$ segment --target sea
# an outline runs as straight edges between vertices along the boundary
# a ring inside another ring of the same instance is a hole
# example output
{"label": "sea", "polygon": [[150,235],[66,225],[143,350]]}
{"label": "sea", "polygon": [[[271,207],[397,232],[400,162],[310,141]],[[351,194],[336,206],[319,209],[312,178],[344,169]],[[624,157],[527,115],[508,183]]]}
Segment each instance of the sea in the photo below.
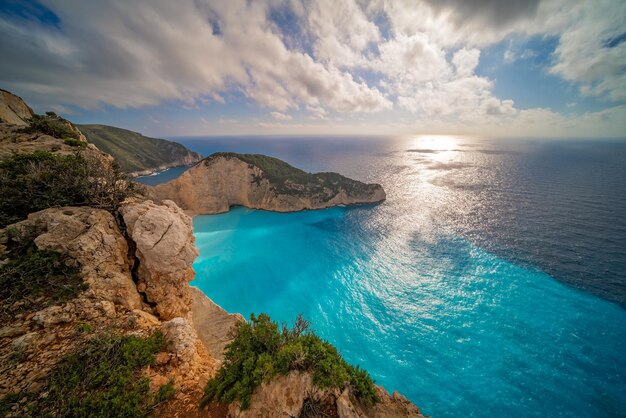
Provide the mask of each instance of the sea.
{"label": "sea", "polygon": [[[360,181],[382,183],[388,199],[378,204],[279,214],[234,206],[229,213],[194,217],[194,234],[200,254],[194,265],[197,278],[191,283],[228,311],[248,314],[265,312],[278,322],[292,323],[299,313],[312,322],[315,332],[338,347],[344,358],[367,369],[376,382],[391,392],[398,390],[431,417],[513,417],[626,416],[626,140],[572,139],[508,139],[447,136],[362,137],[258,136],[236,137],[171,138],[204,156],[219,151],[261,153],[279,158],[309,172],[335,171]],[[174,178],[186,169],[178,168],[139,180],[153,185]]]}

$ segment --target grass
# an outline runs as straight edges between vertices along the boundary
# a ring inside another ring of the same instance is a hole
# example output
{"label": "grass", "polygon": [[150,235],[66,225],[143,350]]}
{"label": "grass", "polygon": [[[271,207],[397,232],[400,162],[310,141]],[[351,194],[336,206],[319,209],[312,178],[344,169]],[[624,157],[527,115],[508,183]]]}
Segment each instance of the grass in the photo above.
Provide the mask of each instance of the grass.
{"label": "grass", "polygon": [[[229,152],[214,153],[205,160],[205,164],[210,164],[212,160],[219,157],[230,158],[236,158],[253,166],[260,168],[263,172],[263,177],[267,179],[278,193],[299,196],[325,196],[328,190],[334,195],[343,190],[350,194],[366,194],[375,191],[379,186],[371,184],[367,184],[347,178],[337,173],[328,172],[322,173],[309,173],[294,167],[280,159],[258,154],[241,154]],[[258,184],[263,178],[257,178],[253,180]]]}
{"label": "grass", "polygon": [[313,384],[321,388],[337,388],[342,389],[348,386],[357,398],[369,403],[378,401],[373,381],[366,371],[348,364],[341,356],[336,348],[313,333],[309,329],[309,323],[299,316],[291,330],[283,324],[282,329],[265,314],[261,314],[257,317],[252,314],[250,321],[239,324],[234,341],[228,345],[225,354],[225,362],[215,377],[207,383],[201,403],[241,401],[242,409],[248,408],[253,393],[256,387],[278,375],[284,375],[294,370],[313,373]]}
{"label": "grass", "polygon": [[[50,374],[45,397],[30,394],[27,416],[58,417],[144,417],[160,403],[172,398],[175,394],[172,380],[154,392],[149,391],[149,378],[141,376],[141,370],[147,366],[154,364],[154,355],[158,352],[164,350],[166,342],[162,334],[158,331],[148,337],[104,335],[97,336],[78,351],[63,358]],[[23,396],[14,394],[10,394],[0,401],[0,412],[8,411]]]}

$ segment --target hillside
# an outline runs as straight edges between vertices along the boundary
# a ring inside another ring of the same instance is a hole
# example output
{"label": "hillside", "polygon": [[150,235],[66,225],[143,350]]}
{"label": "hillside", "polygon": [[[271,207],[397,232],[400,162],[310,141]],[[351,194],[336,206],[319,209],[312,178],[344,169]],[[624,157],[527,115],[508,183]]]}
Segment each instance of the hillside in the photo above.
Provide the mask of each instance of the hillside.
{"label": "hillside", "polygon": [[232,206],[240,205],[251,208],[282,212],[286,212],[310,209],[319,209],[331,206],[379,202],[385,199],[385,192],[379,184],[368,184],[353,180],[336,173],[308,173],[276,158],[257,154],[214,153],[172,181],[150,188],[148,192],[157,200],[169,199],[174,201],[182,208],[193,214],[205,214],[225,212]]}
{"label": "hillside", "polygon": [[4,123],[23,126],[27,125],[28,121],[34,114],[32,110],[21,98],[6,90],[0,89],[0,123]]}
{"label": "hillside", "polygon": [[192,164],[202,159],[201,155],[191,151],[180,144],[162,139],[147,137],[139,133],[124,129],[105,125],[77,125],[90,142],[96,145],[99,149],[112,155],[124,172],[134,175],[142,175],[172,167]]}

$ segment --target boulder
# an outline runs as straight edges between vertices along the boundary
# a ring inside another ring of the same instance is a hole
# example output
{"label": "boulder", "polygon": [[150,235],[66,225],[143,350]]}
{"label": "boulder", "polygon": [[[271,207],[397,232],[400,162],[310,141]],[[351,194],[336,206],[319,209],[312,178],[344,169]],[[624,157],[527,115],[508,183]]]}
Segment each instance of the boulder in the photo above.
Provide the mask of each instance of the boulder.
{"label": "boulder", "polygon": [[160,319],[165,320],[188,315],[191,305],[191,295],[188,283],[195,276],[191,265],[199,253],[195,246],[191,219],[173,202],[165,200],[161,206],[149,201],[131,202],[124,205],[120,210],[127,228],[128,235],[133,240],[136,247],[135,255],[138,262],[137,274],[139,288],[143,290],[147,301],[152,304]]}

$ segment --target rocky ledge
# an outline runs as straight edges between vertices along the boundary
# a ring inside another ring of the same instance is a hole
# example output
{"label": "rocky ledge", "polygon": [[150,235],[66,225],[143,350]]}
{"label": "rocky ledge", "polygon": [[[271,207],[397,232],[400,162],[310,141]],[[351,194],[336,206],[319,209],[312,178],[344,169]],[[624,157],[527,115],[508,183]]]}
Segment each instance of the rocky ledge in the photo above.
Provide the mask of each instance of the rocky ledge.
{"label": "rocky ledge", "polygon": [[346,205],[381,202],[386,198],[383,188],[378,184],[367,184],[347,178],[337,173],[307,173],[275,158],[254,154],[216,153],[203,160],[174,180],[151,188],[148,193],[156,200],[171,199],[191,215],[227,212],[231,206],[244,206],[250,208],[281,212],[288,212],[309,209],[320,209],[338,205]]}

